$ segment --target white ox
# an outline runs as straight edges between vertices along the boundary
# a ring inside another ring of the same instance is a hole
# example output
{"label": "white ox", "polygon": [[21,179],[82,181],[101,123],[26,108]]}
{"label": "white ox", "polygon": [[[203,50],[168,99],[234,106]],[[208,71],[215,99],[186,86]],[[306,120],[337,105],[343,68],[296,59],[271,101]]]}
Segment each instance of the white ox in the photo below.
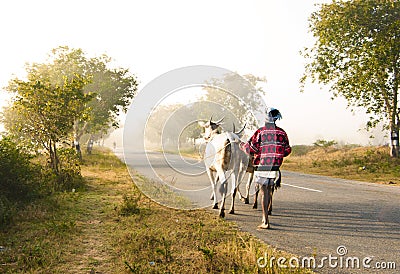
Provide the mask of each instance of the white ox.
{"label": "white ox", "polygon": [[237,134],[230,132],[221,132],[220,123],[222,120],[213,123],[211,119],[206,122],[199,122],[199,125],[204,128],[204,138],[207,143],[205,151],[204,160],[212,188],[212,195],[211,197],[214,201],[213,209],[218,209],[217,188],[217,182],[219,181],[221,185],[219,191],[221,195],[220,213],[219,214],[220,217],[225,217],[225,201],[227,193],[227,180],[231,177],[231,189],[232,201],[229,213],[234,215],[234,201],[238,186],[245,173],[248,166],[248,157],[239,147],[240,140]]}

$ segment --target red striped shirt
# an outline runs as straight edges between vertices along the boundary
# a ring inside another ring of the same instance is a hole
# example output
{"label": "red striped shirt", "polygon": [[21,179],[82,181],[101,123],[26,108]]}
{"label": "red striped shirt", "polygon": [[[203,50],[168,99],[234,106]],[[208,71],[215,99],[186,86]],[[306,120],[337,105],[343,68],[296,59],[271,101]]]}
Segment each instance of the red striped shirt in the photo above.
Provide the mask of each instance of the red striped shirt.
{"label": "red striped shirt", "polygon": [[256,168],[256,170],[279,170],[279,168],[283,162],[283,158],[287,156],[291,153],[291,149],[288,138],[286,132],[282,129],[278,127],[273,123],[266,123],[264,127],[259,128],[248,141],[248,142],[240,144],[240,148],[248,154],[253,154],[253,164]]}

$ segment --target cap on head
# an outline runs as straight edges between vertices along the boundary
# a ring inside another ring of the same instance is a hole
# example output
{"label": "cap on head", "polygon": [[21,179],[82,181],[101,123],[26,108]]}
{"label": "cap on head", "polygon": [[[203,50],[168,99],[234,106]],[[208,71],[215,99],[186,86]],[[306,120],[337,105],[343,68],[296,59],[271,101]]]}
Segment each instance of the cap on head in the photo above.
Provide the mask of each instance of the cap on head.
{"label": "cap on head", "polygon": [[282,116],[279,110],[274,108],[269,108],[269,110],[268,108],[266,112],[267,114],[267,119],[272,122],[275,122],[277,120],[282,119]]}

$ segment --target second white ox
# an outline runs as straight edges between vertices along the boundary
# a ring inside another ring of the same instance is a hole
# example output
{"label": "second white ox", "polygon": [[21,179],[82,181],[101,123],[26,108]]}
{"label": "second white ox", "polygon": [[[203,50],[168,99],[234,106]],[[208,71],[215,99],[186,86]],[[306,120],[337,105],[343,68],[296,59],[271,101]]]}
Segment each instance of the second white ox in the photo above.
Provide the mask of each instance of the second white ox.
{"label": "second white ox", "polygon": [[[223,120],[213,123],[211,119],[206,122],[199,122],[199,125],[204,128],[204,138],[207,143],[204,156],[204,160],[212,188],[212,195],[211,197],[214,201],[213,209],[218,209],[218,202],[217,193],[221,195],[220,213],[219,214],[220,217],[225,217],[225,201],[227,193],[227,182],[230,177],[231,181],[231,189],[232,201],[229,213],[234,215],[234,201],[238,186],[244,175],[248,166],[248,157],[239,147],[239,142],[240,140],[237,134],[230,132],[221,132],[220,122]],[[217,186],[218,180],[220,183],[220,187],[218,193],[217,190]]]}

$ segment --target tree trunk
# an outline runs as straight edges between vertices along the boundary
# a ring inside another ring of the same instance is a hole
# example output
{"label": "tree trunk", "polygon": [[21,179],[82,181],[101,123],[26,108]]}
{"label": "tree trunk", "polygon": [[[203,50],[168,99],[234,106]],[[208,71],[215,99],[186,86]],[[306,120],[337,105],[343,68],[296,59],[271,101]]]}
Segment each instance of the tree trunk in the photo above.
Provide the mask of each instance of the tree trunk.
{"label": "tree trunk", "polygon": [[54,171],[54,157],[53,148],[51,140],[49,142],[49,149],[48,149],[50,160],[50,166]]}
{"label": "tree trunk", "polygon": [[56,142],[54,142],[53,144],[54,162],[54,166],[56,174],[59,174],[59,161],[58,157],[57,152]]}
{"label": "tree trunk", "polygon": [[398,95],[399,90],[398,89],[400,85],[398,63],[399,55],[397,54],[395,59],[394,66],[393,74],[394,78],[394,83],[393,88],[394,86],[393,95],[393,108],[391,126],[391,156],[399,158],[399,137],[400,121],[399,117],[400,111],[400,109],[398,105],[399,100]]}
{"label": "tree trunk", "polygon": [[51,140],[49,142],[49,149],[50,161],[50,165],[54,172],[58,175],[59,173],[58,165],[59,163],[56,148],[56,143]]}
{"label": "tree trunk", "polygon": [[[392,109],[390,126],[391,134],[391,154],[389,154],[393,157],[399,157],[399,133],[400,123],[399,119],[398,98],[398,87],[399,86],[395,85],[393,95],[393,109]],[[396,69],[395,72],[395,78],[397,74],[397,73]]]}
{"label": "tree trunk", "polygon": [[75,120],[74,125],[74,146],[81,162],[82,160],[82,154],[80,144],[80,140],[87,128],[88,124],[89,123],[85,122],[82,128],[79,128],[79,121],[77,120]]}
{"label": "tree trunk", "polygon": [[81,162],[82,160],[82,154],[79,140],[75,139],[74,142],[74,146],[78,155],[78,156]]}
{"label": "tree trunk", "polygon": [[389,154],[393,157],[397,157],[398,158],[400,153],[399,152],[399,128],[394,127],[391,131],[391,154]]}

